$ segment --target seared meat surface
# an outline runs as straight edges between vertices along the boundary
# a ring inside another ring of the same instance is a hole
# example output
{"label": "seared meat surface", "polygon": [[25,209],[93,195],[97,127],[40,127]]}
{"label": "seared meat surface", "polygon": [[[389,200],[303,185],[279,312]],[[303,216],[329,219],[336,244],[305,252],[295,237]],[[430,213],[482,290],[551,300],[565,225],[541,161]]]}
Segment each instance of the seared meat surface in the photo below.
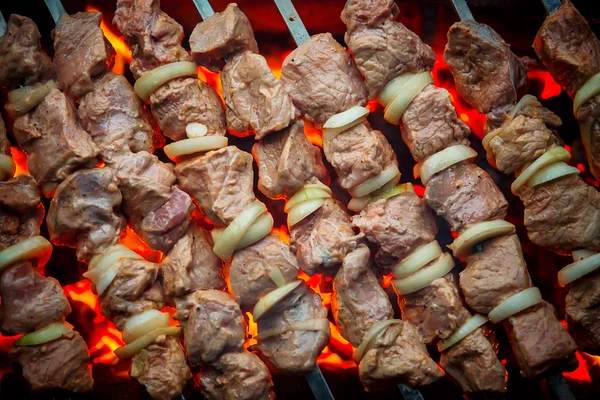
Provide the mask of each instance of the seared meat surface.
{"label": "seared meat surface", "polygon": [[87,345],[77,332],[73,331],[53,341],[39,345],[31,346],[13,347],[9,352],[10,358],[21,365],[24,378],[29,382],[34,392],[52,389],[60,389],[71,392],[80,393],[91,391],[94,383],[92,377]]}
{"label": "seared meat surface", "polygon": [[59,84],[66,94],[71,98],[78,99],[94,89],[92,78],[106,70],[110,64],[115,53],[114,49],[105,37],[100,27],[102,16],[101,12],[82,12],[71,15],[62,16],[53,33],[54,47],[54,62]]}
{"label": "seared meat surface", "polygon": [[589,349],[596,355],[600,346],[600,273],[596,271],[577,280],[570,285],[570,290],[566,297],[566,317],[569,331],[573,336],[579,347],[584,350]]}
{"label": "seared meat surface", "polygon": [[528,86],[527,71],[525,64],[511,52],[510,48],[494,30],[485,24],[467,20],[455,23],[448,32],[448,41],[444,53],[444,60],[451,69],[457,89],[461,96],[481,113],[486,113],[504,104],[516,102],[521,91]]}
{"label": "seared meat surface", "polygon": [[11,14],[7,26],[7,32],[4,36],[0,37],[0,86],[10,90],[16,89],[23,85],[27,86],[40,82],[45,82],[55,77],[55,68],[50,58],[41,50],[40,43],[41,35],[37,26],[32,20],[26,17],[15,14]]}
{"label": "seared meat surface", "polygon": [[11,246],[29,237],[39,235],[40,231],[39,227],[44,216],[44,209],[40,202],[40,195],[34,178],[29,175],[20,175],[12,179],[0,182],[0,245]]}
{"label": "seared meat surface", "polygon": [[0,117],[0,154],[2,154],[6,155],[10,157],[11,155],[10,143],[7,137],[5,124],[1,116]]}
{"label": "seared meat surface", "polygon": [[231,352],[223,355],[213,363],[204,366],[200,378],[200,382],[203,395],[210,400],[269,400],[275,397],[272,391],[272,383],[270,373],[258,357],[252,353],[245,351],[240,352]]}

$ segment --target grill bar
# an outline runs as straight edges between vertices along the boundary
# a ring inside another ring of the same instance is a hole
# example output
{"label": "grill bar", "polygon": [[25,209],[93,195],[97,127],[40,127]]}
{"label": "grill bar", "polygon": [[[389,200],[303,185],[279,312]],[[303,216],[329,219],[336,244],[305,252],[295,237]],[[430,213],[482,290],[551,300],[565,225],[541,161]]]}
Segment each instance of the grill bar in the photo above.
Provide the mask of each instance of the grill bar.
{"label": "grill bar", "polygon": [[60,0],[44,0],[47,7],[50,12],[55,23],[55,24],[59,24],[58,23],[62,17],[62,16],[66,15],[66,11],[63,6]]}
{"label": "grill bar", "polygon": [[291,0],[274,0],[275,3],[287,26],[295,41],[297,46],[299,46],[308,40],[310,36],[302,20],[298,14]]}
{"label": "grill bar", "polygon": [[558,10],[562,5],[561,0],[541,0],[542,3],[548,14],[549,15]]}

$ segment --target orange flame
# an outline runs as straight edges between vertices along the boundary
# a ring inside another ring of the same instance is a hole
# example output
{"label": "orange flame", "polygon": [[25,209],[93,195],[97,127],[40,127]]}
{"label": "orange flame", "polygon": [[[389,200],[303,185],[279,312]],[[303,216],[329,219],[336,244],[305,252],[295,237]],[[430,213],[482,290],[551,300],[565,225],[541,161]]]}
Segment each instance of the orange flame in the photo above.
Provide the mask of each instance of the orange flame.
{"label": "orange flame", "polygon": [[30,174],[29,173],[27,162],[28,156],[22,150],[15,146],[11,146],[11,155],[14,162],[16,166],[15,176],[26,174]]}
{"label": "orange flame", "polygon": [[305,134],[308,139],[312,144],[322,148],[323,146],[323,141],[322,132],[318,129],[315,127],[313,123],[307,120],[305,121],[304,132]]}
{"label": "orange flame", "polygon": [[[111,44],[116,51],[115,62],[112,71],[116,74],[123,74],[125,71],[125,64],[131,63],[132,57],[132,53],[131,51],[125,42],[123,37],[116,35],[106,23],[103,17],[100,27],[103,32],[105,37]],[[100,12],[100,10],[88,4],[85,9],[86,12]]]}
{"label": "orange flame", "polygon": [[287,228],[284,224],[279,227],[273,227],[272,232],[278,236],[280,240],[284,242],[289,245],[290,241],[290,236],[288,232]]}
{"label": "orange flame", "polygon": [[249,312],[246,313],[247,321],[247,325],[246,332],[247,338],[244,344],[244,348],[247,349],[251,346],[257,344],[257,340],[256,337],[258,334],[258,330],[256,322],[254,322],[252,314]]}
{"label": "orange flame", "polygon": [[536,70],[530,70],[527,75],[531,83],[531,86],[533,90],[535,95],[539,98],[545,100],[558,95],[562,92],[561,86],[557,83],[554,80],[548,71]]}
{"label": "orange flame", "polygon": [[153,250],[138,236],[132,228],[128,226],[124,237],[120,241],[121,244],[145,258],[148,261],[156,263],[160,263],[163,257],[163,253],[159,251]]}

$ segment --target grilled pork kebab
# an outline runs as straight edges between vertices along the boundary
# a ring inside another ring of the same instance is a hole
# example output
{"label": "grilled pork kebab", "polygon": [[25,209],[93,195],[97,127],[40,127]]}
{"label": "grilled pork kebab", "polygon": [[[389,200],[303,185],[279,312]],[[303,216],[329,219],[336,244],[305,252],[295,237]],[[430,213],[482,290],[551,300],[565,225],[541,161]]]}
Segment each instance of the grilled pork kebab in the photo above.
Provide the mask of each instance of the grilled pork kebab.
{"label": "grilled pork kebab", "polygon": [[[559,284],[570,286],[566,301],[566,318],[569,330],[580,348],[594,352],[600,351],[600,326],[597,321],[600,310],[600,301],[597,296],[600,279],[597,269],[600,265],[600,225],[596,222],[600,216],[600,194],[578,176],[580,170],[565,163],[570,157],[554,129],[561,125],[561,119],[545,107],[533,96],[525,95],[519,101],[518,96],[528,84],[525,65],[510,51],[509,46],[488,26],[472,21],[463,21],[453,25],[449,31],[444,58],[455,78],[457,89],[464,98],[481,112],[487,112],[484,143],[490,163],[505,173],[516,172],[517,178],[512,186],[513,192],[519,195],[525,206],[524,222],[532,242],[562,254],[573,254],[574,262],[559,272]],[[553,18],[567,15],[569,19],[579,16],[578,24],[569,25],[589,30],[588,26],[570,3],[566,3]],[[542,35],[546,38],[546,46],[554,46],[551,36]],[[594,106],[591,101],[582,107]]]}

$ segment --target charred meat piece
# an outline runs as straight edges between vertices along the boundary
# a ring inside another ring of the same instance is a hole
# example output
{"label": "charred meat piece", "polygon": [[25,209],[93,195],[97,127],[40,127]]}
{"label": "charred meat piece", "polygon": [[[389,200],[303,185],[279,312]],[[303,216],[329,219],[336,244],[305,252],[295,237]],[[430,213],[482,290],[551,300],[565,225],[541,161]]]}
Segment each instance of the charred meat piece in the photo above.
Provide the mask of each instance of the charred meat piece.
{"label": "charred meat piece", "polygon": [[60,86],[69,97],[77,99],[94,89],[92,78],[106,70],[114,56],[115,52],[112,46],[105,37],[100,27],[102,16],[101,12],[82,12],[72,15],[63,15],[53,32],[54,48],[54,62]]}
{"label": "charred meat piece", "polygon": [[313,36],[287,56],[283,63],[281,80],[295,105],[303,115],[320,127],[333,115],[344,111],[356,105],[365,105],[368,100],[362,77],[358,71],[352,58],[345,48],[338,44],[329,32]]}
{"label": "charred meat piece", "polygon": [[193,225],[188,228],[187,233],[177,242],[161,263],[161,269],[162,285],[166,296],[172,297],[185,295],[196,290],[225,289],[226,283],[222,275],[222,263],[212,251],[213,244],[209,234],[202,228]]}
{"label": "charred meat piece", "polygon": [[[326,331],[316,331],[290,330],[264,339],[254,346],[265,363],[269,366],[271,371],[287,373],[309,372],[316,364],[316,360],[329,340],[329,325]],[[274,329],[285,329],[292,324],[302,321],[327,318],[327,310],[323,307],[321,297],[306,285],[302,284],[267,312],[258,322],[258,332]]]}
{"label": "charred meat piece", "polygon": [[71,101],[67,99],[63,93],[55,89],[47,95],[41,103],[29,113],[15,119],[14,126],[14,133],[19,144],[28,154],[28,169],[45,192],[49,193],[78,168],[92,166],[96,163],[97,147],[86,132],[80,128],[77,122],[74,108]]}
{"label": "charred meat piece", "polygon": [[121,203],[122,197],[113,173],[108,167],[101,169],[81,170],[68,177],[58,188],[50,207],[47,219],[47,223],[51,241],[57,244],[75,247],[78,259],[84,261],[90,260],[93,256],[118,241],[125,228],[126,222],[118,209]]}
{"label": "charred meat piece", "polygon": [[144,386],[151,397],[156,400],[170,400],[179,397],[187,383],[191,380],[191,375],[186,361],[185,354],[177,339],[171,336],[159,336],[153,343],[146,347],[139,353],[133,357],[130,373],[131,377],[135,378]]}
{"label": "charred meat piece", "polygon": [[354,55],[358,69],[364,77],[370,99],[374,99],[389,81],[406,73],[413,73],[431,70],[435,59],[435,54],[429,46],[422,42],[420,38],[401,23],[394,21],[399,11],[395,3],[389,0],[377,0],[373,1],[357,0],[347,1],[340,18],[347,24],[347,31],[345,35],[345,42]]}
{"label": "charred meat piece", "polygon": [[455,145],[469,145],[470,128],[458,117],[456,111],[450,99],[450,95],[447,90],[430,85],[428,85],[410,104],[404,113],[401,120],[401,130],[404,141],[410,149],[415,160],[419,162],[436,153],[448,147]]}
{"label": "charred meat piece", "polygon": [[450,167],[433,176],[427,184],[425,196],[428,204],[449,223],[453,231],[459,232],[474,224],[484,221],[496,219],[505,219],[508,203],[490,176],[475,164],[468,162],[461,162]]}
{"label": "charred meat piece", "polygon": [[111,163],[118,153],[145,151],[152,154],[155,143],[159,144],[158,133],[152,122],[149,112],[145,110],[141,101],[125,77],[111,72],[106,72],[92,81],[93,90],[80,99],[78,110],[78,121],[82,128],[90,134],[93,140],[100,150],[100,155],[104,162]]}
{"label": "charred meat piece", "polygon": [[224,67],[221,75],[221,79],[226,107],[227,126],[229,130],[240,133],[249,132],[254,133],[257,139],[261,139],[271,132],[284,129],[295,119],[298,114],[291,100],[280,81],[272,73],[264,57],[249,50],[232,58]]}
{"label": "charred meat piece", "polygon": [[[576,117],[580,124],[582,133],[582,141],[585,149],[586,155],[591,172],[596,178],[600,177],[600,95],[597,95],[580,106],[576,113]],[[588,123],[591,124],[589,132],[587,134],[583,127]]]}
{"label": "charred meat piece", "polygon": [[600,273],[596,272],[585,276],[577,280],[571,284],[569,292],[566,297],[566,318],[568,325],[568,329],[580,348],[584,350],[590,348],[596,355],[600,346]]}
{"label": "charred meat piece", "polygon": [[0,293],[2,300],[0,307],[0,317],[2,332],[8,335],[26,334],[32,331],[43,328],[52,323],[61,321],[71,312],[71,308],[63,290],[56,279],[42,276],[29,262],[22,262],[13,265],[3,272],[0,278]]}
{"label": "charred meat piece", "polygon": [[0,117],[0,154],[2,154],[6,155],[10,157],[11,155],[10,143],[7,137],[6,132],[6,128],[3,120],[1,116]]}
{"label": "charred meat piece", "polygon": [[223,68],[223,59],[230,58],[240,53],[247,51],[258,53],[258,46],[250,23],[245,15],[238,7],[236,3],[230,3],[223,12],[215,14],[197,25],[190,36],[190,43],[191,53],[197,64],[202,65],[215,72]]}
{"label": "charred meat piece", "polygon": [[29,18],[15,14],[12,14],[9,19],[7,32],[4,36],[0,37],[0,86],[7,88],[9,90],[17,89],[22,85],[31,85],[35,83],[48,81],[55,77],[55,69],[51,59],[41,50],[40,43],[41,35],[36,24]]}
{"label": "charred meat piece", "polygon": [[256,355],[246,351],[241,352],[231,352],[223,355],[213,363],[204,365],[200,378],[200,382],[203,395],[210,400],[270,400],[275,398],[272,388],[272,383],[270,374],[264,365]]}
{"label": "charred meat piece", "polygon": [[243,312],[244,311],[251,311],[258,300],[263,296],[277,288],[276,283],[268,276],[271,270],[278,269],[287,282],[291,282],[298,276],[298,267],[296,259],[286,244],[273,233],[259,241],[235,252],[229,270],[229,278],[232,291]]}
{"label": "charred meat piece", "polygon": [[177,300],[177,312],[174,317],[182,323],[185,340],[185,347],[189,362],[193,366],[197,366],[204,362],[212,362],[216,360],[222,355],[229,352],[242,351],[245,337],[245,327],[240,307],[228,293],[215,290],[198,290]]}
{"label": "charred meat piece", "polygon": [[40,234],[40,225],[43,219],[45,210],[40,202],[40,197],[36,182],[30,175],[20,175],[7,181],[0,182],[0,245],[8,246],[12,246],[25,239]]}
{"label": "charred meat piece", "polygon": [[233,146],[228,146],[219,150],[210,152],[200,157],[196,157],[180,162],[175,168],[175,173],[180,183],[180,187],[198,202],[203,213],[212,221],[221,225],[227,225],[256,200],[253,190],[253,180],[252,159],[251,155]]}
{"label": "charred meat piece", "polygon": [[453,24],[448,33],[448,41],[444,53],[444,60],[448,65],[454,77],[457,89],[462,97],[481,113],[486,113],[504,104],[517,102],[520,93],[528,84],[525,64],[511,52],[510,48],[494,30],[488,26],[474,21],[461,21]]}
{"label": "charred meat piece", "polygon": [[377,251],[375,255],[376,262],[380,268],[390,269],[420,246],[433,241],[438,231],[435,218],[424,201],[413,192],[408,191],[387,199],[371,203],[359,214],[352,217],[352,225],[364,233],[368,241],[377,245]]}
{"label": "charred meat piece", "polygon": [[343,265],[335,277],[333,286],[334,292],[332,299],[332,310],[336,323],[344,337],[356,348],[360,346],[367,331],[375,324],[393,318],[394,312],[388,296],[380,285],[376,276],[370,268],[370,251],[365,245],[361,245],[344,259]]}
{"label": "charred meat piece", "polygon": [[77,332],[73,331],[53,341],[35,346],[21,346],[13,347],[9,353],[11,358],[22,366],[23,376],[29,383],[34,391],[39,391],[53,389],[60,389],[72,392],[79,393],[91,391],[94,383],[92,377],[87,345]]}
{"label": "charred meat piece", "polygon": [[252,149],[252,154],[257,163],[259,176],[258,185],[259,190],[268,197],[274,199],[289,198],[305,184],[315,178],[320,181],[325,182],[327,174],[319,148],[310,143],[304,132],[304,124],[301,120],[292,124],[286,129],[268,136],[257,142]]}

